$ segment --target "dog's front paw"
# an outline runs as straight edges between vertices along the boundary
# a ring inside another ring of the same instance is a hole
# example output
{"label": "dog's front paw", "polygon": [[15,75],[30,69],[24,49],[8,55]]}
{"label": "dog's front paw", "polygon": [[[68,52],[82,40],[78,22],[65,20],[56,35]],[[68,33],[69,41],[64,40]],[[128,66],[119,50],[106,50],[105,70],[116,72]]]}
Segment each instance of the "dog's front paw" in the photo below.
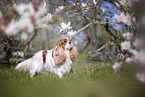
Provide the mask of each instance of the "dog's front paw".
{"label": "dog's front paw", "polygon": [[63,78],[63,77],[62,73],[60,73],[56,74],[60,77],[58,78]]}

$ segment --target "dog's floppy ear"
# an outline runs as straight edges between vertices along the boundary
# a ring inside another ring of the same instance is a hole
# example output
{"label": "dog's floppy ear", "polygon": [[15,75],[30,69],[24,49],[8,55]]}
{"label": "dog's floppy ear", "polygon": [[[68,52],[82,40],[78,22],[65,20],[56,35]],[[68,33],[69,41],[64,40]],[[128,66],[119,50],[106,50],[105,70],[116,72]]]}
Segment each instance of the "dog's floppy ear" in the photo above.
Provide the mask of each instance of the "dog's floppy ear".
{"label": "dog's floppy ear", "polygon": [[62,38],[59,42],[57,47],[55,51],[55,55],[54,60],[56,65],[60,65],[65,63],[66,59],[65,46],[64,48],[65,45],[63,41],[65,40],[63,39]]}
{"label": "dog's floppy ear", "polygon": [[74,45],[74,43],[72,47],[70,50],[70,59],[73,61],[75,61],[77,56],[77,49]]}

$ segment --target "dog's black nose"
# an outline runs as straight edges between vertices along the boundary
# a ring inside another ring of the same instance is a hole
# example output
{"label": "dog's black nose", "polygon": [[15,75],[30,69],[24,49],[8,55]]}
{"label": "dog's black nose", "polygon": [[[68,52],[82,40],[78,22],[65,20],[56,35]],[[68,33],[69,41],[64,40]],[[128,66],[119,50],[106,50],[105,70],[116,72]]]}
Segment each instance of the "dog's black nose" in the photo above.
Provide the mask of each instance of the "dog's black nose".
{"label": "dog's black nose", "polygon": [[71,44],[71,42],[67,42],[70,44]]}

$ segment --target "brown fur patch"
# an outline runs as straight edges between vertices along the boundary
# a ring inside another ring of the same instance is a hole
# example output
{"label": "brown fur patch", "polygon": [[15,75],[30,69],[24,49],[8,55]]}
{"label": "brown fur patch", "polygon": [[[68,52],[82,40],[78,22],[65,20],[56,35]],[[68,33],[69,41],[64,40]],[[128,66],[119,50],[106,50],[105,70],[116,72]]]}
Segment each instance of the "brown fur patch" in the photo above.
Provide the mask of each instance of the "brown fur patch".
{"label": "brown fur patch", "polygon": [[76,60],[77,52],[77,48],[73,45],[72,49],[71,47],[69,54],[70,52],[70,58],[73,62],[74,61]]}
{"label": "brown fur patch", "polygon": [[65,63],[66,59],[66,55],[63,48],[61,47],[57,47],[55,51],[55,58],[54,56],[55,63],[56,65],[60,65]]}
{"label": "brown fur patch", "polygon": [[[63,40],[62,38],[59,42],[58,46],[63,48],[64,50],[65,48],[65,46],[69,40],[65,38]],[[67,42],[64,42],[65,41]]]}
{"label": "brown fur patch", "polygon": [[65,46],[66,45],[69,40],[70,42],[70,39],[64,38],[60,40],[57,47],[55,51],[55,58],[54,56],[55,63],[56,65],[60,65],[65,63],[66,59]]}
{"label": "brown fur patch", "polygon": [[46,57],[47,51],[45,49],[42,53],[43,60],[43,64],[47,63],[46,62]]}

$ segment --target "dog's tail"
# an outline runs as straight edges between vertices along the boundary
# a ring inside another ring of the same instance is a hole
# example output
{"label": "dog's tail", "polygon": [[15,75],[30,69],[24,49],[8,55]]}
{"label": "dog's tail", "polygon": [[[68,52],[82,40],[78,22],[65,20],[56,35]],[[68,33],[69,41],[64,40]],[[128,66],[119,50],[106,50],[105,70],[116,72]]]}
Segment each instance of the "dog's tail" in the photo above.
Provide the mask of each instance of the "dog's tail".
{"label": "dog's tail", "polygon": [[18,64],[15,68],[15,70],[19,70],[20,71],[25,70],[23,71],[30,70],[32,62],[32,58],[30,58]]}

